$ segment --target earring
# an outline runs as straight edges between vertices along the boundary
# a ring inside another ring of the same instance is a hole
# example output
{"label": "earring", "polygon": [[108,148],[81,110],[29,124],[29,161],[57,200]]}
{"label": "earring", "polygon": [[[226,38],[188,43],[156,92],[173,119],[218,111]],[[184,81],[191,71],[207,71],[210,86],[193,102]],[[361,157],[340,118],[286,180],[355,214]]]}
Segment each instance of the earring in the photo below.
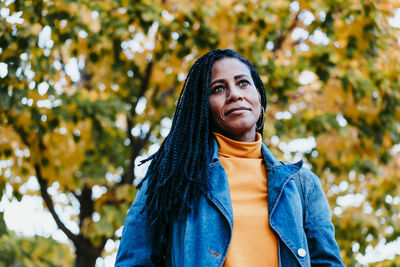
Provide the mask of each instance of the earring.
{"label": "earring", "polygon": [[[261,106],[261,122],[259,126],[257,127],[256,128],[257,131],[261,130],[263,127],[265,119],[265,110],[263,106]],[[260,118],[257,120],[260,121]]]}

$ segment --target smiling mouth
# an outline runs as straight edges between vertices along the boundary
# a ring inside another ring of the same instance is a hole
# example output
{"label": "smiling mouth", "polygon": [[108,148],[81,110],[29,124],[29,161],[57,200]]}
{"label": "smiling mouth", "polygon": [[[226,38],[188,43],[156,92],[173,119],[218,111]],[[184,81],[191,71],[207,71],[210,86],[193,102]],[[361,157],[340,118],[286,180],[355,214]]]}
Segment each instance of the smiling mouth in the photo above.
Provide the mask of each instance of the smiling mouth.
{"label": "smiling mouth", "polygon": [[243,107],[237,107],[239,108],[234,108],[227,111],[225,115],[226,116],[227,116],[232,113],[238,111],[250,110],[250,109]]}

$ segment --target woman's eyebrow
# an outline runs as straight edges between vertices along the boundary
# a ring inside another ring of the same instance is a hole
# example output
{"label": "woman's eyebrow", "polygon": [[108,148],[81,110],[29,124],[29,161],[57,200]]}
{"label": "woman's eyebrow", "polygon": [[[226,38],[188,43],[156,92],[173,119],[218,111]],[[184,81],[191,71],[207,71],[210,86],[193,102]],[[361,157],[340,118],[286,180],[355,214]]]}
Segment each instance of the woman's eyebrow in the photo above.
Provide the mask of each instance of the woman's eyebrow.
{"label": "woman's eyebrow", "polygon": [[[235,75],[234,78],[236,80],[243,77],[247,77],[250,78],[250,76],[246,74],[237,74],[239,75]],[[226,81],[223,79],[218,79],[214,81],[210,84],[212,85],[216,83],[223,83]]]}
{"label": "woman's eyebrow", "polygon": [[226,81],[223,79],[219,79],[214,81],[210,84],[212,85],[216,83],[223,83]]}
{"label": "woman's eyebrow", "polygon": [[250,78],[250,76],[246,74],[237,74],[239,75],[235,75],[234,78],[235,80],[241,78],[245,76],[249,78]]}

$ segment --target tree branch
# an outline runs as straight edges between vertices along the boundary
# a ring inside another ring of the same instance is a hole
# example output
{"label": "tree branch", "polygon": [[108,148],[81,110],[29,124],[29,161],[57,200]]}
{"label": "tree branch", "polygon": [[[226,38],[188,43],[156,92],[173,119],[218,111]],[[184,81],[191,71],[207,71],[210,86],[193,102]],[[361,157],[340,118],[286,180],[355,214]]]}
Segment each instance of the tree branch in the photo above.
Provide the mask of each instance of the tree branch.
{"label": "tree branch", "polygon": [[[86,71],[86,68],[84,68],[79,71],[81,79],[80,80],[80,81],[84,88],[85,88],[90,91],[91,90],[93,89],[92,81],[93,75],[93,73],[90,73]],[[85,66],[87,65],[87,61],[86,59]]]}
{"label": "tree branch", "polygon": [[136,100],[133,104],[130,110],[130,116],[127,116],[127,135],[132,145],[135,140],[131,133],[131,129],[133,128],[134,120],[135,116],[137,115],[135,111],[138,103],[138,101],[145,93],[148,89],[148,87],[150,79],[152,73],[153,63],[152,61],[149,61],[146,67],[145,74],[139,93],[137,96]]}
{"label": "tree branch", "polygon": [[145,92],[148,90],[153,68],[153,62],[154,61],[150,60],[147,65],[144,74],[144,78],[141,85],[139,93],[137,96],[136,100],[133,104],[130,111],[130,116],[127,116],[127,135],[130,141],[131,150],[130,157],[130,161],[129,166],[127,170],[122,176],[122,178],[119,184],[131,184],[135,178],[134,171],[134,163],[135,159],[139,154],[141,150],[145,145],[148,142],[152,128],[151,126],[148,132],[144,138],[136,138],[131,134],[131,130],[134,125],[134,120],[137,114],[135,111],[140,97],[144,96]]}
{"label": "tree branch", "polygon": [[[65,225],[61,220],[55,210],[54,204],[50,196],[47,191],[48,187],[48,180],[44,179],[42,174],[40,165],[38,163],[34,163],[34,168],[36,173],[36,177],[40,186],[41,195],[48,209],[56,223],[59,229],[61,229],[74,244],[77,248],[79,244],[79,239],[77,235],[73,234]],[[29,149],[30,145],[27,139],[27,135],[25,130],[21,129],[19,130],[15,129],[18,134],[23,142]],[[45,146],[40,138],[38,138],[39,142],[38,146],[41,151],[45,150]]]}
{"label": "tree branch", "polygon": [[154,61],[150,60],[147,65],[145,70],[144,77],[144,78],[141,85],[139,93],[137,96],[136,100],[132,106],[130,112],[132,121],[136,114],[135,110],[137,106],[138,102],[138,101],[145,93],[148,90],[150,78],[151,78],[153,67],[153,62]]}
{"label": "tree branch", "polygon": [[66,70],[65,63],[61,48],[59,48],[58,51],[59,55],[59,59],[61,66],[62,70],[64,73],[65,76],[66,74]]}
{"label": "tree branch", "polygon": [[78,244],[78,236],[72,233],[65,225],[60,219],[58,215],[55,210],[54,204],[50,196],[47,191],[48,187],[48,182],[47,180],[43,178],[39,164],[35,163],[34,166],[36,173],[36,175],[40,188],[41,195],[45,203],[57,225],[59,229],[61,229],[67,236],[75,245],[77,248]]}
{"label": "tree branch", "polygon": [[149,131],[147,132],[145,137],[143,138],[133,138],[132,136],[133,141],[131,144],[131,148],[130,163],[128,169],[122,176],[122,178],[119,184],[132,184],[132,183],[135,178],[134,172],[135,162],[136,157],[137,157],[150,138],[153,127],[150,127]]}
{"label": "tree branch", "polygon": [[274,47],[272,51],[276,58],[276,52],[281,49],[283,44],[286,39],[294,29],[297,25],[299,21],[299,16],[301,12],[301,10],[299,10],[296,15],[292,23],[289,27],[286,33],[281,35],[276,39]]}
{"label": "tree branch", "polygon": [[82,191],[78,198],[80,205],[79,222],[79,226],[81,230],[85,219],[86,218],[91,217],[94,211],[94,203],[92,199],[92,188],[90,188],[86,183],[83,187]]}

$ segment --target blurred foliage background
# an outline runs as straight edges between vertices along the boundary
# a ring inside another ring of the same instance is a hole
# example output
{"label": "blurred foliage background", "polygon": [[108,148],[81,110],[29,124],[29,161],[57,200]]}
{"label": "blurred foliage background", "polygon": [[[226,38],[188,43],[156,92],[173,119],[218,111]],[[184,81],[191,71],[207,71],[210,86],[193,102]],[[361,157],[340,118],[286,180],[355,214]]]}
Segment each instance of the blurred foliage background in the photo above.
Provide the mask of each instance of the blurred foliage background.
{"label": "blurred foliage background", "polygon": [[[383,245],[399,239],[400,231],[400,41],[400,2],[393,0],[354,0],[266,1],[223,0],[219,1],[135,0],[0,0],[0,197],[18,201],[28,195],[40,195],[57,226],[70,241],[71,247],[46,237],[24,237],[7,229],[1,214],[0,227],[0,264],[11,266],[94,266],[97,258],[109,255],[103,248],[110,239],[118,243],[126,213],[135,196],[134,180],[143,176],[136,164],[148,153],[154,152],[168,132],[178,95],[188,69],[196,58],[214,48],[233,48],[253,62],[267,88],[268,104],[264,141],[280,159],[295,160],[303,156],[312,170],[319,175],[331,205],[337,238],[345,265],[355,266],[379,244]],[[371,266],[399,266],[400,259],[398,255],[395,259],[379,259]],[[76,211],[68,219],[73,222],[68,224],[59,215],[69,207]],[[36,183],[38,187],[28,187],[28,183]]]}

